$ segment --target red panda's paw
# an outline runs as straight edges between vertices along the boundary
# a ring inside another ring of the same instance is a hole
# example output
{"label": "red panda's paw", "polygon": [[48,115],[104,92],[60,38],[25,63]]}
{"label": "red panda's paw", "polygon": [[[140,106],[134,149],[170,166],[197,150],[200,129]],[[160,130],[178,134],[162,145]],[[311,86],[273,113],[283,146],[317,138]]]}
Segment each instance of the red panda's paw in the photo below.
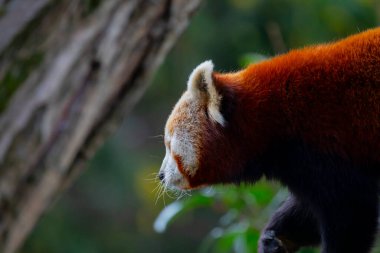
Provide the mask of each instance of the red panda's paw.
{"label": "red panda's paw", "polygon": [[266,230],[261,236],[259,242],[258,253],[290,253],[293,251],[288,251],[285,246],[283,242],[278,238],[276,236],[274,231],[272,230]]}

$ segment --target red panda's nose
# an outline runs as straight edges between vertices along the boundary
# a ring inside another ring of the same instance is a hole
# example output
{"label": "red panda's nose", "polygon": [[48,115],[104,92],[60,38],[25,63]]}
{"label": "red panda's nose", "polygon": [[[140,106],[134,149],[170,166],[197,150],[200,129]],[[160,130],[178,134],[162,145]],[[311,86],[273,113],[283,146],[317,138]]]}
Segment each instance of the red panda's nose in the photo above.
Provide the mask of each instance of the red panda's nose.
{"label": "red panda's nose", "polygon": [[165,177],[163,172],[162,172],[158,174],[158,177],[160,181],[163,181]]}

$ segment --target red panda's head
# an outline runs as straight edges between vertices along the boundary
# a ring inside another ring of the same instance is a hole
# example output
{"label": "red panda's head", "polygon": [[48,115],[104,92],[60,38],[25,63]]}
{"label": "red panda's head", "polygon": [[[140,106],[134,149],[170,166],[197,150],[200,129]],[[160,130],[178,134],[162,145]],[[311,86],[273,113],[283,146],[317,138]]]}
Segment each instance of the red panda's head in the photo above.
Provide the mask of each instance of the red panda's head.
{"label": "red panda's head", "polygon": [[211,184],[229,182],[239,173],[239,149],[237,144],[238,140],[237,136],[231,138],[231,129],[222,112],[224,96],[213,75],[213,63],[210,61],[205,61],[193,70],[188,80],[187,89],[175,106],[167,122],[165,129],[165,140],[166,154],[160,170],[159,177],[167,188],[190,189]]}

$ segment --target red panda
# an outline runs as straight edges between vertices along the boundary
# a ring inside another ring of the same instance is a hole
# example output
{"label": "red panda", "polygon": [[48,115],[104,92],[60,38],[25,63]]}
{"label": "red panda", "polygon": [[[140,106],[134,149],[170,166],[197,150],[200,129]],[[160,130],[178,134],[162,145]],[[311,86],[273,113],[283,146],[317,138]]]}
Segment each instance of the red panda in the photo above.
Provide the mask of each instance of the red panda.
{"label": "red panda", "polygon": [[300,247],[321,244],[322,253],[370,253],[376,231],[378,212],[378,180],[380,176],[380,29],[372,29],[336,42],[299,49],[250,66],[236,73],[216,73],[212,61],[206,61],[194,69],[188,80],[187,89],[174,108],[165,126],[165,138],[166,154],[158,177],[167,188],[192,189],[214,184],[227,183],[253,183],[262,177],[279,181],[288,188],[291,194],[274,215],[262,232],[259,244],[259,253],[296,252]]}

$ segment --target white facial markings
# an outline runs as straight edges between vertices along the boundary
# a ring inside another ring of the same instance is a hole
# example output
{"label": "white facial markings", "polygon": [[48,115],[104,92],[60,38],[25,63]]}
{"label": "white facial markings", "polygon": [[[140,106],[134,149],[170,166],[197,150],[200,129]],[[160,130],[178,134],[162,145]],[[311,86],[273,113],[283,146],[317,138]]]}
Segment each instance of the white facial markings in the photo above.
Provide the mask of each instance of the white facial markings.
{"label": "white facial markings", "polygon": [[168,131],[165,131],[165,139],[166,145],[171,145],[166,147],[166,154],[161,167],[160,170],[161,173],[164,173],[164,181],[165,187],[170,188],[175,187],[173,188],[185,189],[189,187],[189,184],[186,179],[181,173],[178,167],[177,163],[174,158],[174,155],[180,155],[175,151],[177,146],[177,142],[175,138],[172,138]]}
{"label": "white facial markings", "polygon": [[190,135],[187,131],[176,131],[173,138],[172,137],[171,144],[172,152],[180,157],[185,171],[191,176],[194,176],[196,171],[195,172],[196,164],[196,156],[193,143],[191,142],[193,141]]}

